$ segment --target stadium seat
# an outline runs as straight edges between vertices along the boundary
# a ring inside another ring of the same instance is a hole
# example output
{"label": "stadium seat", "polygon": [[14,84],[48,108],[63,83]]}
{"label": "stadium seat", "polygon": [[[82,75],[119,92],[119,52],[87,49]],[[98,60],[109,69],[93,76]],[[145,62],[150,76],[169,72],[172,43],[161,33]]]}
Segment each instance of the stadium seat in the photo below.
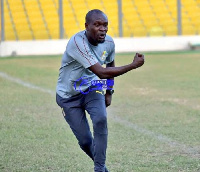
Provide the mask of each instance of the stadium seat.
{"label": "stadium seat", "polygon": [[165,34],[163,28],[158,26],[154,26],[156,27],[152,27],[149,31],[149,36],[164,36]]}
{"label": "stadium seat", "polygon": [[87,8],[88,6],[89,10],[96,9],[104,10],[103,7],[102,2],[101,4],[101,0],[86,0]]}
{"label": "stadium seat", "polygon": [[85,16],[88,11],[87,6],[85,2],[81,3],[80,2],[79,0],[73,0],[72,2],[71,0],[73,8],[74,12],[73,10],[74,15],[76,18],[78,24],[80,28],[80,30],[84,30],[85,26],[84,28],[85,24]]}
{"label": "stadium seat", "polygon": [[196,0],[197,5],[200,5],[200,0]]}
{"label": "stadium seat", "polygon": [[43,19],[42,13],[39,7],[39,5],[37,0],[27,0],[29,1],[24,1],[25,7],[26,5],[27,14],[29,18],[32,30],[33,30],[33,34],[35,39],[48,39],[50,38],[50,34],[49,36],[46,26],[45,28],[45,23]]}
{"label": "stadium seat", "polygon": [[22,1],[18,0],[8,0],[7,3],[8,6],[9,4],[10,11],[10,15],[12,15],[13,25],[16,30],[16,32],[15,30],[18,39],[21,40],[25,40],[32,39],[31,31],[30,28],[26,15],[25,11],[23,7]]}
{"label": "stadium seat", "polygon": [[166,5],[172,18],[177,19],[177,1],[175,0],[165,0]]}
{"label": "stadium seat", "polygon": [[184,0],[182,0],[182,12],[183,28],[183,34],[199,34],[199,29],[198,29],[200,25],[200,19],[199,21],[200,15],[200,6],[199,6],[197,1],[195,0],[188,1]]}
{"label": "stadium seat", "polygon": [[117,1],[115,0],[102,0],[103,10],[104,8],[103,12],[104,11],[108,17],[109,23],[109,27],[108,34],[109,34],[116,37],[119,36],[118,27],[118,8]]}
{"label": "stadium seat", "polygon": [[74,11],[73,10],[71,6],[72,5],[68,3],[64,3],[63,6],[63,11],[64,17],[63,15],[64,28],[66,37],[69,38],[77,32],[81,30],[81,28],[79,24],[76,16]]}
{"label": "stadium seat", "polygon": [[123,17],[123,35],[127,37],[134,36],[144,36],[148,34],[145,31],[146,29],[144,25],[144,22],[140,14],[137,9],[138,9],[136,5],[130,0],[125,0],[122,5]]}
{"label": "stadium seat", "polygon": [[10,21],[12,21],[10,16],[9,13],[8,7],[6,3],[4,6],[4,18],[5,28],[4,26],[5,30],[5,40],[16,40],[17,38],[15,34],[14,28],[12,22]]}
{"label": "stadium seat", "polygon": [[54,1],[45,0],[41,0],[40,2],[41,6],[44,16],[46,24],[46,29],[48,29],[50,36],[51,39],[58,39],[59,37],[59,19],[58,12],[54,3],[52,2]]}
{"label": "stadium seat", "polygon": [[182,23],[182,33],[185,35],[191,35],[196,34],[197,30],[196,28],[195,30],[195,27],[192,23],[192,22],[189,17],[188,15],[183,13],[182,18],[183,16]]}

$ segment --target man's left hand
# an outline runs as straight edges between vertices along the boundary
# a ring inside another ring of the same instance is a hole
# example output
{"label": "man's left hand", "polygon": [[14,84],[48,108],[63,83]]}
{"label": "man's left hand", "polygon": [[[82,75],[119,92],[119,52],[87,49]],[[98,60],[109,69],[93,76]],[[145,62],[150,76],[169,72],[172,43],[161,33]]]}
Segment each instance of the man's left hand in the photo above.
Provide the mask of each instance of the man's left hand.
{"label": "man's left hand", "polygon": [[111,104],[112,99],[112,95],[111,95],[107,93],[105,95],[105,101],[106,107],[110,106]]}

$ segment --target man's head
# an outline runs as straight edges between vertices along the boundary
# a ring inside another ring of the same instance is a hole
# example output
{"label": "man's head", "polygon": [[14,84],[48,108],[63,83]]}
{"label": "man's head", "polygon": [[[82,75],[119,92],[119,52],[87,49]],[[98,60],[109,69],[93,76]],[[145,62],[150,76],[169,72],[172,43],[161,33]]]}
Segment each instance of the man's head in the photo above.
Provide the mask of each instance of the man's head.
{"label": "man's head", "polygon": [[86,14],[85,21],[86,34],[88,39],[90,43],[94,45],[98,45],[98,43],[103,43],[105,40],[106,34],[108,30],[108,20],[106,15],[101,11],[97,9],[95,9],[90,11]]}

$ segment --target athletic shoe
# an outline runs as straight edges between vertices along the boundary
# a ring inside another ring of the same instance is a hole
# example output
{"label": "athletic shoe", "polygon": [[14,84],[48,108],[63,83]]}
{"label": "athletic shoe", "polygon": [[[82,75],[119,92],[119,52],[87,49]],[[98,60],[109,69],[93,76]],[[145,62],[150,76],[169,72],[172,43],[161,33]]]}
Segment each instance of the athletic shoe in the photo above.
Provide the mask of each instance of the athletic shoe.
{"label": "athletic shoe", "polygon": [[105,172],[109,172],[107,168],[105,166]]}

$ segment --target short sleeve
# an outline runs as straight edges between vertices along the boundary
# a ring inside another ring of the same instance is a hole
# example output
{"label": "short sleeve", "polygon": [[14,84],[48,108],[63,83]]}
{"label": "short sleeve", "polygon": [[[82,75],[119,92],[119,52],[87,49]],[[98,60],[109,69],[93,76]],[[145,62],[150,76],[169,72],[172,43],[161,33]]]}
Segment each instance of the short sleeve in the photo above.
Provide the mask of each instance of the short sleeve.
{"label": "short sleeve", "polygon": [[115,56],[115,51],[113,50],[110,55],[106,58],[105,63],[106,64],[110,63],[114,60]]}
{"label": "short sleeve", "polygon": [[109,45],[110,49],[110,52],[104,63],[106,64],[110,63],[114,60],[115,56],[115,45],[113,41],[110,41],[110,47]]}
{"label": "short sleeve", "polygon": [[68,55],[77,61],[85,68],[87,68],[97,63],[98,61],[93,53],[90,49],[88,45],[88,41],[87,41],[85,36],[83,35],[77,34],[73,36],[68,43],[66,51]]}

